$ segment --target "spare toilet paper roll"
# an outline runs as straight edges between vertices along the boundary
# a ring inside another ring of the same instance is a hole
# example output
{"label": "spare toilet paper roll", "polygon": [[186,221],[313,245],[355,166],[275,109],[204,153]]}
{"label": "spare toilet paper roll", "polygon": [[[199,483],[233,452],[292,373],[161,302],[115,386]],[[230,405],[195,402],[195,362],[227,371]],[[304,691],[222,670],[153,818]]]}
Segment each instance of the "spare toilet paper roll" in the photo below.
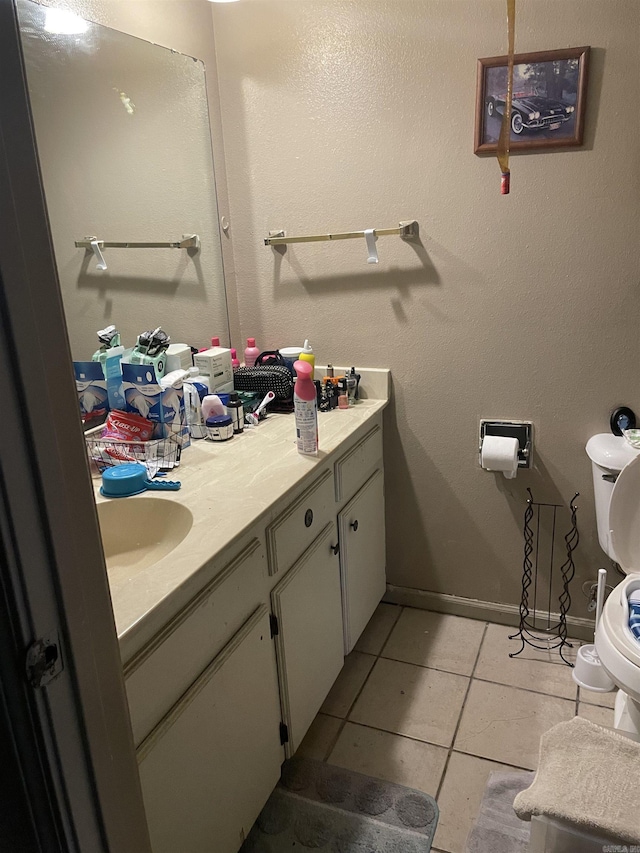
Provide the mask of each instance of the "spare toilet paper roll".
{"label": "spare toilet paper roll", "polygon": [[481,464],[483,469],[493,471],[502,472],[507,479],[515,478],[518,466],[518,455],[519,443],[517,438],[490,435],[486,435],[483,440],[481,454]]}

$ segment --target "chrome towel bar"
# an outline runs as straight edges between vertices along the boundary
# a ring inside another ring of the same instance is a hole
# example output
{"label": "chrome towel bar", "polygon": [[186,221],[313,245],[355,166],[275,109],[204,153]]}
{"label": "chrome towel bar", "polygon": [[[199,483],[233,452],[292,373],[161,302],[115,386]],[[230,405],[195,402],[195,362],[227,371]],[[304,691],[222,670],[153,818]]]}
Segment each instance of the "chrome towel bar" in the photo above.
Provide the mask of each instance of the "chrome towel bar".
{"label": "chrome towel bar", "polygon": [[[274,246],[296,243],[313,242],[365,238],[365,230],[348,232],[301,236],[287,236],[284,230],[270,232],[268,237],[264,239],[264,244]],[[418,222],[414,220],[400,222],[398,228],[372,229],[375,237],[396,235],[405,239],[418,236]]]}
{"label": "chrome towel bar", "polygon": [[92,251],[94,243],[101,249],[108,248],[133,248],[137,249],[152,248],[174,248],[181,249],[200,248],[200,240],[198,235],[186,235],[181,240],[169,242],[118,242],[98,240],[96,237],[87,237],[82,240],[75,241],[75,248],[83,248]]}

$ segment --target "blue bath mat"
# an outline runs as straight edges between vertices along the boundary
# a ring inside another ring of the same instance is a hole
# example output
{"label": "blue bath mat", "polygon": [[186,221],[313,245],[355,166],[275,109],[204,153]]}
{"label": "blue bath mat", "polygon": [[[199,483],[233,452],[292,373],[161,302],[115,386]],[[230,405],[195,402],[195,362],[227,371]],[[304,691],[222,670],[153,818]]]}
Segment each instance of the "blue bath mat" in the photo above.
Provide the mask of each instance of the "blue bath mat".
{"label": "blue bath mat", "polygon": [[284,764],[281,780],[269,799],[241,850],[241,853],[303,853],[307,850],[317,850],[323,853],[426,853],[430,850],[438,818],[438,806],[433,798],[421,792],[352,772],[318,761],[294,758]]}

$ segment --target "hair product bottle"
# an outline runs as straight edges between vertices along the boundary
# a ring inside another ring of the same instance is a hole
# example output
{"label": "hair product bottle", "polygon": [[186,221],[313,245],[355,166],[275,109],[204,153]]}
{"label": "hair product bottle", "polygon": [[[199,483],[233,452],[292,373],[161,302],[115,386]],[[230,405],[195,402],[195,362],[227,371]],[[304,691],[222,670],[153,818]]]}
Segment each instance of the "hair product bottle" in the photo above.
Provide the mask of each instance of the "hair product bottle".
{"label": "hair product bottle", "polygon": [[312,348],[309,343],[309,339],[305,339],[303,348],[300,354],[300,360],[305,361],[311,363],[312,367],[315,367],[315,356]]}
{"label": "hair product bottle", "polygon": [[255,338],[247,338],[247,346],[244,352],[245,363],[246,367],[254,367],[256,359],[260,353],[260,351],[256,346],[256,342]]}

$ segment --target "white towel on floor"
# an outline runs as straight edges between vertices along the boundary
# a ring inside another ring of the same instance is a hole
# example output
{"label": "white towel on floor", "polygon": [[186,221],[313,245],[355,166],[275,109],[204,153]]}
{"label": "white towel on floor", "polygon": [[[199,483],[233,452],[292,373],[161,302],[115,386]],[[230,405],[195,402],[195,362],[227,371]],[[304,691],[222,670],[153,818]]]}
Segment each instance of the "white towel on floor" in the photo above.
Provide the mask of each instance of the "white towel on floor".
{"label": "white towel on floor", "polygon": [[538,770],[531,786],[516,796],[513,808],[522,820],[530,820],[532,815],[543,815],[572,823],[577,827],[629,843],[640,843],[640,744],[612,730],[606,729],[580,717],[576,717],[570,721],[558,724],[541,737]]}

